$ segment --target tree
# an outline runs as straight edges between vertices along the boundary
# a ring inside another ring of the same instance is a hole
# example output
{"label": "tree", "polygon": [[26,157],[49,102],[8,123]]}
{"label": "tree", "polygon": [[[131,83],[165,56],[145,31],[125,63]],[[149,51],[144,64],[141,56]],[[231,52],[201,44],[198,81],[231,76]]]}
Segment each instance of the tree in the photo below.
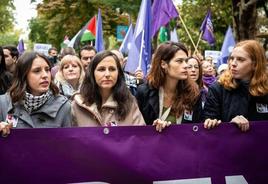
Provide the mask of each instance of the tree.
{"label": "tree", "polygon": [[[212,49],[207,42],[201,40],[199,45],[199,49],[203,50],[210,49],[220,50],[224,37],[225,32],[232,21],[231,12],[232,8],[230,0],[223,1],[225,0],[184,0],[182,5],[179,9],[179,12],[185,23],[195,43],[197,43],[200,34],[199,30],[204,19],[206,15],[208,9],[211,9],[213,26],[214,30],[214,34],[216,38],[216,44]],[[182,22],[178,19],[177,23],[180,40],[184,43],[189,46],[192,51],[194,50],[191,42],[183,26]]]}
{"label": "tree", "polygon": [[29,23],[29,27],[31,31],[29,34],[29,38],[32,42],[39,43],[47,43],[48,41],[48,34],[47,34],[45,29],[44,29],[46,25],[44,20],[41,19],[37,17],[38,18],[32,18]]}
{"label": "tree", "polygon": [[[108,43],[108,37],[111,35],[115,35],[116,31],[116,27],[119,23],[124,25],[128,24],[128,16],[122,15],[113,8],[116,6],[109,6],[111,2],[107,1],[103,2],[98,0],[45,0],[40,4],[38,6],[38,15],[36,20],[32,22],[30,38],[33,41],[38,36],[40,40],[44,40],[49,43],[53,44],[55,46],[59,47],[60,43],[62,42],[65,35],[72,37],[83,27],[90,18],[97,14],[99,7],[102,11],[103,29],[104,34],[104,38]],[[40,26],[43,26],[44,34],[42,31]],[[121,1],[121,4],[124,4],[124,1]],[[40,34],[37,33],[40,31]]]}
{"label": "tree", "polygon": [[248,39],[253,39],[256,37],[257,29],[256,25],[257,15],[257,0],[234,0],[232,1],[233,5],[233,24],[235,32],[236,38],[238,41]]}
{"label": "tree", "polygon": [[20,33],[21,35],[22,30],[15,30],[17,31],[8,32],[0,34],[0,45],[15,45],[15,47],[18,43]]}
{"label": "tree", "polygon": [[9,31],[13,28],[14,17],[12,12],[15,8],[13,4],[13,0],[1,0],[0,7],[0,18],[1,16],[0,23],[0,33],[3,33]]}

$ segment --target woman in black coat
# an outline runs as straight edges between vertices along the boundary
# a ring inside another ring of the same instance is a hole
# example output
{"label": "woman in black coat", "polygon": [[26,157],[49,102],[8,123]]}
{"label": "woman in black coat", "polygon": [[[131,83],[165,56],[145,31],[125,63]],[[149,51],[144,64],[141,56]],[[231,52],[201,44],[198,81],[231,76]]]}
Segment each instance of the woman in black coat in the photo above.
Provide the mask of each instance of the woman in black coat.
{"label": "woman in black coat", "polygon": [[150,72],[148,75],[148,83],[141,84],[138,88],[136,96],[140,110],[142,113],[147,125],[156,125],[156,129],[160,131],[165,127],[171,124],[176,124],[196,122],[196,123],[201,121],[201,116],[202,106],[199,89],[196,83],[189,78],[187,70],[188,66],[187,62],[188,52],[185,46],[181,43],[169,42],[165,42],[158,47],[154,55]]}
{"label": "woman in black coat", "polygon": [[204,116],[206,120],[204,124],[205,128],[212,128],[219,124],[221,121],[226,122],[231,122],[236,123],[241,130],[245,131],[249,129],[249,121],[268,120],[268,75],[266,67],[266,61],[264,49],[262,47],[256,40],[247,40],[238,43],[233,50],[228,62],[229,68],[224,72],[216,83],[210,87],[204,109]]}

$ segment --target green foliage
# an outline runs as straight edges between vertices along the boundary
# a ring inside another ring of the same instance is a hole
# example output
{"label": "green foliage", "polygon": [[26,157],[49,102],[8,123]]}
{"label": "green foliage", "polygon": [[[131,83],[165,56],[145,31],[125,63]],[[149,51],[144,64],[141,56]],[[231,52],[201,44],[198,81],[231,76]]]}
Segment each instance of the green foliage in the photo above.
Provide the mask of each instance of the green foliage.
{"label": "green foliage", "polygon": [[13,24],[14,20],[13,12],[12,12],[15,8],[13,4],[13,0],[1,0],[0,7],[0,33],[3,33],[9,31],[13,28]]}
{"label": "green foliage", "polygon": [[31,32],[29,34],[29,38],[32,42],[39,43],[46,43],[48,42],[47,37],[48,39],[48,34],[46,32],[44,28],[46,24],[45,25],[45,21],[39,18],[32,18],[29,23],[29,27],[31,30]]}
{"label": "green foliage", "polygon": [[1,34],[0,35],[0,45],[17,45],[18,43],[20,33],[21,35],[21,30],[18,30],[14,32],[8,32]]}
{"label": "green foliage", "polygon": [[[65,35],[69,36],[71,38],[95,15],[98,13],[98,8],[100,8],[102,13],[103,27],[104,39],[108,41],[108,37],[111,35],[116,35],[116,25],[128,25],[128,16],[122,15],[114,9],[114,6],[108,6],[111,1],[87,0],[44,0],[42,4],[39,4],[38,9],[38,17],[30,22],[30,27],[31,31],[30,36],[31,41],[51,43],[53,45],[59,48],[62,41]],[[122,0],[120,4],[125,4]]]}
{"label": "green foliage", "polygon": [[130,15],[130,19],[132,20],[136,20],[139,10],[141,2],[141,0],[106,0],[102,2],[108,6],[112,7],[112,9],[117,10],[119,10],[119,13],[126,13]]}
{"label": "green foliage", "polygon": [[[230,16],[232,13],[232,6],[231,1],[227,0],[183,0],[183,3],[179,10],[179,12],[187,27],[196,45],[199,37],[199,30],[204,19],[206,15],[208,9],[211,9],[212,15],[212,21],[214,29],[214,34],[216,38],[216,44],[214,48],[211,48],[207,42],[201,40],[199,44],[199,50],[204,50],[211,49],[220,50],[224,37],[226,31],[228,27],[232,22],[232,16]],[[181,41],[189,46],[193,51],[194,49],[181,21],[178,21],[179,27],[179,37]]]}

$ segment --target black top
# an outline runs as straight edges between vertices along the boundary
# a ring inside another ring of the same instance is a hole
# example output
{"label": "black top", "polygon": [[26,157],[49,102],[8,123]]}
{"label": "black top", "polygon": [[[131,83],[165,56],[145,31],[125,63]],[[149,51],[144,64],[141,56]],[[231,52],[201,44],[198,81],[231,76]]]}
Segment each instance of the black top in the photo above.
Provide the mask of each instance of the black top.
{"label": "black top", "polygon": [[[139,85],[137,92],[136,97],[138,104],[140,110],[147,125],[152,125],[153,121],[157,119],[159,115],[159,90],[152,87],[147,83],[146,83]],[[197,123],[201,121],[202,109],[202,104],[201,97],[200,97],[194,107],[192,114],[192,120],[191,120],[184,114],[182,118],[182,123]]]}
{"label": "black top", "polygon": [[217,82],[210,86],[207,97],[204,109],[204,118],[216,119],[221,120],[224,122],[230,122],[232,118],[238,115],[242,115],[250,121],[264,120],[268,120],[268,95],[256,97],[251,95],[249,92],[247,83],[240,81],[236,81],[238,82],[238,86],[236,89],[230,90],[225,89],[224,87]]}
{"label": "black top", "polygon": [[0,73],[0,95],[3,94],[5,94],[9,87],[11,86],[12,74],[6,71],[2,72],[4,73]]}

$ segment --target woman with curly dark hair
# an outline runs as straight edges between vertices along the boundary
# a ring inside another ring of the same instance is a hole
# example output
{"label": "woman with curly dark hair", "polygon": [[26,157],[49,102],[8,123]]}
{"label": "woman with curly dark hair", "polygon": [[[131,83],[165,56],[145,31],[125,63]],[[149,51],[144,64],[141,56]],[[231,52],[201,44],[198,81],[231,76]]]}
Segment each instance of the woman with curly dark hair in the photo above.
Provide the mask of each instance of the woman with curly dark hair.
{"label": "woman with curly dark hair", "polygon": [[136,97],[141,111],[145,120],[146,124],[151,125],[151,124],[156,125],[157,130],[161,131],[163,127],[170,125],[171,123],[178,124],[189,122],[199,122],[201,119],[201,114],[202,106],[198,87],[193,80],[189,78],[187,70],[188,65],[187,64],[188,51],[184,45],[180,43],[170,42],[166,42],[159,46],[156,51],[153,58],[150,72],[148,75],[148,82],[139,86]]}
{"label": "woman with curly dark hair", "polygon": [[72,104],[73,125],[82,127],[107,126],[141,125],[145,125],[144,120],[140,112],[135,99],[131,94],[125,83],[124,75],[118,57],[113,53],[109,51],[104,51],[97,54],[90,63],[86,71],[86,75],[80,89],[80,93],[75,94]]}

